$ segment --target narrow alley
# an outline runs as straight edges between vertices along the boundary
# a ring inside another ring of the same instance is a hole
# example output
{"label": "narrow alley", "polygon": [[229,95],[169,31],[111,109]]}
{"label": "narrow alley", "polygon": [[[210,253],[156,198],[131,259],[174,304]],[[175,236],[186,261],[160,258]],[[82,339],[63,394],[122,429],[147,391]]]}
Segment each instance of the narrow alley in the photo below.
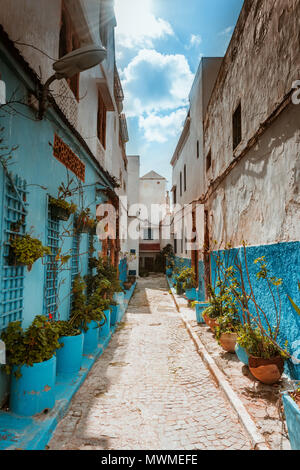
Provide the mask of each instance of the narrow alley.
{"label": "narrow alley", "polygon": [[235,417],[234,413],[213,381],[212,377],[199,356],[169,293],[165,277],[156,275],[152,277],[140,279],[126,315],[103,355],[98,359],[85,382],[73,399],[67,414],[57,427],[49,446],[50,450],[64,449],[69,450],[109,450],[118,449],[122,450],[137,449],[161,450],[184,449],[188,450],[229,449],[234,450],[251,449],[251,444]]}

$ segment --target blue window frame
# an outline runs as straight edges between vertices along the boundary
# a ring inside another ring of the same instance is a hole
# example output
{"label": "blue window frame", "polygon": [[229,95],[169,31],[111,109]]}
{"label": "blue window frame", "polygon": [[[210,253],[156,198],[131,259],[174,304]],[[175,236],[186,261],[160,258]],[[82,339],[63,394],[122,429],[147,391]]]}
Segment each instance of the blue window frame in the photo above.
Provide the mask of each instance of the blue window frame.
{"label": "blue window frame", "polygon": [[0,249],[0,270],[1,274],[0,307],[0,330],[6,328],[11,321],[22,321],[23,316],[25,266],[9,266],[9,256],[10,238],[17,233],[21,235],[25,234],[26,228],[26,181],[17,176],[12,176],[7,174],[3,174],[3,209],[1,236],[2,243]]}
{"label": "blue window frame", "polygon": [[44,297],[44,315],[51,316],[55,319],[57,319],[58,309],[58,264],[56,260],[56,256],[58,252],[59,248],[59,232],[60,228],[58,219],[52,218],[51,213],[50,207],[48,205],[47,232],[47,245],[51,250],[51,255],[47,256],[45,272]]}

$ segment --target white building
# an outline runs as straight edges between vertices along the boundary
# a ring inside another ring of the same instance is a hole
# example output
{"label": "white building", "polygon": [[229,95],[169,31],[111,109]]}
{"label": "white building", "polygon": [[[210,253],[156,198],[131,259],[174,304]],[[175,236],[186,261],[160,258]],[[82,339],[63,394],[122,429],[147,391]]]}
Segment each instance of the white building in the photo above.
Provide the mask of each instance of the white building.
{"label": "white building", "polygon": [[197,277],[199,276],[199,269],[200,253],[196,250],[190,250],[188,244],[189,238],[188,233],[185,233],[183,221],[184,211],[184,206],[189,205],[185,210],[186,218],[189,213],[191,228],[195,229],[196,221],[200,224],[199,237],[204,239],[203,226],[204,228],[204,213],[200,207],[196,213],[195,203],[204,192],[205,184],[205,174],[203,124],[208,103],[222,62],[222,58],[202,58],[190,92],[189,98],[190,106],[184,126],[183,130],[171,161],[172,169],[172,183],[174,222],[172,229],[174,233],[174,251],[177,256],[185,259],[185,264],[194,266]]}
{"label": "white building", "polygon": [[[115,60],[115,32],[116,22],[112,0],[1,0],[0,24],[33,70],[38,74],[43,84],[54,72],[52,66],[55,60],[72,51],[89,44],[102,44],[107,50],[107,57],[100,65],[76,75],[70,79],[55,80],[51,85],[50,91],[56,102],[69,122],[82,137],[101,166],[121,184],[116,191],[119,197],[127,192],[127,168],[126,145],[128,138],[127,127],[122,102],[124,98]],[[126,246],[120,247],[125,250]]]}
{"label": "white building", "polygon": [[[140,178],[139,185],[140,220],[141,224],[141,237],[139,250],[140,268],[149,272],[154,270],[155,266],[155,259],[158,254],[170,241],[170,236],[167,231],[170,227],[170,215],[169,196],[166,190],[167,184],[166,178],[153,171],[152,171]],[[166,235],[163,231],[163,226],[166,226]]]}
{"label": "white building", "polygon": [[140,190],[139,186],[140,170],[140,157],[137,155],[130,155],[128,158],[128,190],[127,194],[128,226],[128,237],[127,241],[128,259],[128,269],[130,275],[139,275],[139,241],[140,223],[138,218],[139,214],[139,204]]}

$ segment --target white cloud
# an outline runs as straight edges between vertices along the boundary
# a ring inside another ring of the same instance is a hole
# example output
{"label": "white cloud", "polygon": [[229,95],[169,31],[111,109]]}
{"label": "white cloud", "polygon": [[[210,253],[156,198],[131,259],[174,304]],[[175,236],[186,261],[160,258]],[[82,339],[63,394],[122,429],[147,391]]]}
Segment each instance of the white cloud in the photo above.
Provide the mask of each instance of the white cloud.
{"label": "white cloud", "polygon": [[116,16],[118,25],[117,26],[116,33],[119,47],[133,48],[148,47],[153,47],[153,41],[168,36],[174,35],[174,33],[170,23],[161,18],[157,18],[152,12],[152,0],[116,0],[115,7]]}
{"label": "white cloud", "polygon": [[185,48],[189,50],[190,49],[194,47],[199,47],[202,42],[202,37],[199,35],[191,34],[190,38],[190,42],[189,43]]}
{"label": "white cloud", "polygon": [[172,138],[177,136],[181,130],[185,119],[187,114],[187,108],[181,108],[168,115],[164,116],[160,116],[153,113],[148,115],[146,118],[142,117],[139,120],[139,126],[144,132],[145,139],[149,142],[155,142],[162,143],[167,142],[169,138]]}
{"label": "white cloud", "polygon": [[139,116],[144,113],[156,113],[160,111],[173,110],[187,105],[188,101],[188,95],[194,78],[185,56],[180,54],[172,55],[164,55],[154,50],[142,49],[137,55],[121,73],[121,77],[125,94],[125,111],[129,117],[135,116]]}

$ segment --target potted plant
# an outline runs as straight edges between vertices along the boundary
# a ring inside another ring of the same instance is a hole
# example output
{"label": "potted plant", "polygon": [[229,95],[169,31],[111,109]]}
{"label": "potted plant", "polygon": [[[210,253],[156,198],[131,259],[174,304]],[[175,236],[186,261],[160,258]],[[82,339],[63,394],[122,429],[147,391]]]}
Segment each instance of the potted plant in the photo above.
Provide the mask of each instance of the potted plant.
{"label": "potted plant", "polygon": [[68,221],[71,215],[75,213],[77,209],[77,206],[72,202],[70,203],[66,201],[63,197],[57,198],[50,196],[49,199],[49,203],[51,215],[52,218],[55,218],[64,221]]}
{"label": "potted plant", "polygon": [[57,374],[66,375],[73,375],[78,373],[81,367],[82,362],[83,350],[83,346],[84,336],[80,329],[74,326],[68,321],[64,321],[60,320],[55,322],[59,336],[59,342],[61,346],[56,353],[56,361],[57,365],[56,370]]}
{"label": "potted plant", "polygon": [[28,271],[32,270],[32,265],[40,258],[44,257],[46,255],[51,255],[51,251],[49,247],[44,247],[40,240],[33,238],[28,234],[23,235],[25,236],[18,236],[20,235],[13,236],[10,241],[9,264],[14,266],[19,265],[27,266]]}
{"label": "potted plant", "polygon": [[235,353],[235,348],[238,334],[238,330],[241,324],[240,320],[237,313],[237,309],[233,307],[229,308],[228,313],[218,318],[218,323],[215,330],[216,338],[218,342],[222,347],[226,351],[230,353]]}
{"label": "potted plant", "polygon": [[19,321],[10,323],[1,336],[6,345],[7,359],[6,372],[11,374],[10,408],[13,413],[26,416],[31,416],[53,407],[55,403],[55,396],[54,391],[56,372],[56,362],[55,351],[61,347],[58,341],[59,337],[56,327],[47,317],[39,315],[34,320],[30,326],[24,331]]}
{"label": "potted plant", "polygon": [[287,425],[289,438],[292,450],[300,450],[300,389],[299,384],[294,390],[285,392],[282,396],[286,421]]}
{"label": "potted plant", "polygon": [[91,232],[95,232],[97,224],[97,220],[95,218],[91,217],[91,212],[89,208],[86,208],[81,211],[76,218],[75,224],[76,230],[77,232],[86,233]]}
{"label": "potted plant", "polygon": [[181,273],[180,277],[180,281],[183,281],[183,290],[184,288],[186,298],[190,301],[195,301],[197,298],[197,289],[196,291],[197,284],[195,276],[195,273],[193,268],[187,268]]}
{"label": "potted plant", "polygon": [[113,299],[111,299],[110,302],[110,312],[111,310],[110,323],[111,327],[115,326],[117,324],[120,312],[119,313],[120,307],[120,306],[118,302]]}
{"label": "potted plant", "polygon": [[102,307],[100,306],[95,306],[93,301],[95,293],[93,293],[89,299],[89,304],[85,294],[86,285],[79,274],[74,280],[72,291],[73,296],[72,303],[72,307],[70,317],[70,324],[74,327],[80,329],[84,336],[83,353],[86,354],[92,354],[98,347],[99,328],[101,327],[105,320]]}
{"label": "potted plant", "polygon": [[284,366],[284,361],[291,355],[278,343],[281,321],[281,305],[279,287],[282,283],[282,279],[270,275],[265,257],[258,258],[253,262],[259,267],[256,277],[257,281],[266,283],[273,303],[273,309],[274,313],[272,322],[269,318],[262,305],[258,303],[254,291],[254,287],[249,274],[249,270],[247,260],[246,247],[243,243],[244,267],[243,267],[237,253],[234,258],[233,264],[225,269],[221,267],[225,274],[225,282],[228,288],[233,295],[242,313],[243,325],[237,338],[237,342],[244,350],[247,354],[249,368],[253,376],[263,383],[271,385],[279,381],[283,372]]}
{"label": "potted plant", "polygon": [[196,309],[196,319],[198,324],[204,324],[205,322],[203,316],[203,311],[209,306],[208,302],[205,302],[195,301],[191,303],[191,307]]}

